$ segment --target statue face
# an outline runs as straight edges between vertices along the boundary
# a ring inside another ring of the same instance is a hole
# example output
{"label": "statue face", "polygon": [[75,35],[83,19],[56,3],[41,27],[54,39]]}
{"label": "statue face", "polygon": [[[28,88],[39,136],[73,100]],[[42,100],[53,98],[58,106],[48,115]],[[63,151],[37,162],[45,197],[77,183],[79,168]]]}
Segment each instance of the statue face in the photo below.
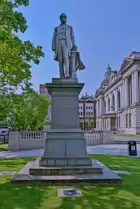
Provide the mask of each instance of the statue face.
{"label": "statue face", "polygon": [[60,19],[61,23],[66,23],[67,21],[67,17],[65,16],[61,16]]}

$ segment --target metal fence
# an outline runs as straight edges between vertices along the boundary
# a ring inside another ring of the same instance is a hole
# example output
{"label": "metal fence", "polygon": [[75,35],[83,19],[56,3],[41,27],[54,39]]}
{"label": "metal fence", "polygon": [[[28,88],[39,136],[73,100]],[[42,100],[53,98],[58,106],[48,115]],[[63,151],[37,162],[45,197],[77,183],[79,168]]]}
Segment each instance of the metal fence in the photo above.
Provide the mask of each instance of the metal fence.
{"label": "metal fence", "polygon": [[0,139],[0,144],[4,144],[8,143],[9,139],[9,135],[6,135],[2,136],[1,134]]}

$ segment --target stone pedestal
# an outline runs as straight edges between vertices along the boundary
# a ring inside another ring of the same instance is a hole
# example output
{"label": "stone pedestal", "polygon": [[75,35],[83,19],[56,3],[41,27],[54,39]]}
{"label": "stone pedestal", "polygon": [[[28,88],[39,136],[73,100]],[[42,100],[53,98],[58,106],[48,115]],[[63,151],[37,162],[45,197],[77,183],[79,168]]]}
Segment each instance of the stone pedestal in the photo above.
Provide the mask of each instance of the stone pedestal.
{"label": "stone pedestal", "polygon": [[47,133],[47,138],[45,141],[45,146],[44,153],[39,163],[40,166],[47,166],[51,167],[58,166],[92,166],[92,161],[87,154],[86,149],[86,142],[84,138],[84,133],[79,127],[79,94],[85,84],[79,83],[77,79],[52,79],[52,83],[46,84],[49,93],[52,97],[52,111],[51,120],[52,118],[51,129]]}
{"label": "stone pedestal", "polygon": [[113,172],[104,166],[97,162],[92,160],[87,154],[86,149],[86,142],[84,138],[84,134],[79,127],[79,107],[78,100],[79,94],[83,88],[84,84],[78,83],[78,79],[59,80],[61,79],[53,79],[51,84],[46,84],[48,89],[49,93],[52,97],[52,115],[51,117],[52,121],[51,128],[47,131],[47,135],[45,143],[44,153],[41,159],[39,160],[29,162],[11,181],[12,184],[21,185],[31,185],[38,186],[42,185],[47,186],[64,186],[105,185],[121,185],[122,179]]}

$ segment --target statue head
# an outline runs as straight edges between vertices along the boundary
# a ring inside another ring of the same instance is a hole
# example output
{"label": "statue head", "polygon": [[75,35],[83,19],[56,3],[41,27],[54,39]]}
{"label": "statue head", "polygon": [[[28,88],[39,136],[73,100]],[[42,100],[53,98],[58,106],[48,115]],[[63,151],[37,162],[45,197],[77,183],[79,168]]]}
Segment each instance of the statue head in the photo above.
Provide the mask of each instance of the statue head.
{"label": "statue head", "polygon": [[62,24],[63,22],[63,24],[67,22],[67,17],[65,13],[62,13],[60,16],[60,20]]}

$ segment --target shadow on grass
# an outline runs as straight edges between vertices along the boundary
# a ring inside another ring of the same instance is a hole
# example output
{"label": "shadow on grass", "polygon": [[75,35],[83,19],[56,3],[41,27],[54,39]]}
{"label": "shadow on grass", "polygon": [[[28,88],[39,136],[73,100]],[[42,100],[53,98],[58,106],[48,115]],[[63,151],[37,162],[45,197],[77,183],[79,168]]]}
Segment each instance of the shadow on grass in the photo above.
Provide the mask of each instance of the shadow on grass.
{"label": "shadow on grass", "polygon": [[68,209],[75,209],[77,204],[77,208],[84,209],[109,209],[133,209],[131,208],[139,209],[140,207],[140,198],[135,195],[131,190],[128,191],[121,188],[121,189],[109,187],[83,187],[85,188],[81,188],[83,194],[83,198],[75,199],[76,198],[70,199],[64,199],[63,198],[62,203],[60,208],[63,209],[67,208]]}
{"label": "shadow on grass", "polygon": [[127,157],[107,156],[96,155],[92,155],[92,158],[96,159],[100,161],[107,166],[114,170],[125,170],[129,171],[133,175],[120,175],[123,179],[123,184],[122,186],[112,187],[113,186],[107,187],[99,187],[101,186],[95,187],[79,187],[82,191],[83,197],[78,199],[74,198],[70,199],[62,199],[61,209],[66,209],[64,208],[71,209],[79,208],[82,209],[119,209],[130,209],[134,208],[136,209],[140,209],[140,165],[140,159],[136,159]]}
{"label": "shadow on grass", "polygon": [[0,151],[8,151],[6,149],[2,148],[0,148]]}
{"label": "shadow on grass", "polygon": [[[83,195],[81,198],[58,198],[57,196],[58,188],[64,188],[62,187],[19,187],[11,185],[10,184],[11,177],[0,177],[0,209],[54,209],[130,209],[134,208],[136,209],[140,209],[140,163],[140,159],[138,159],[127,157],[110,156],[102,155],[92,155],[91,157],[100,161],[107,166],[114,170],[124,170],[128,171],[133,175],[122,175],[123,181],[123,185],[118,187],[105,187],[107,186],[101,187],[80,187]],[[35,158],[21,158],[19,159],[8,159],[0,161],[1,166],[0,167],[3,171],[18,171],[29,161]]]}
{"label": "shadow on grass", "polygon": [[9,159],[11,158],[3,159],[1,159],[0,162],[0,172],[7,171],[17,171],[17,172],[22,169],[25,164],[29,161],[34,160],[37,158],[36,157],[32,158],[18,158],[20,159],[14,158]]}
{"label": "shadow on grass", "polygon": [[33,209],[37,209],[41,208],[42,203],[45,197],[46,198],[47,198],[47,194],[49,191],[49,189],[45,190],[44,188],[30,187],[16,187],[12,185],[9,184],[11,183],[3,183],[5,184],[0,184],[0,209],[16,209],[14,208],[23,209],[27,209],[31,208]]}
{"label": "shadow on grass", "polygon": [[[23,209],[27,209],[31,208],[36,209],[40,209],[43,201],[48,198],[47,197],[49,192],[49,188],[38,187],[22,186],[24,187],[19,186],[15,186],[10,183],[13,176],[5,177],[0,177],[0,209],[16,209],[14,208]],[[34,160],[37,158],[21,158],[19,159],[5,159],[0,161],[0,172],[5,171],[15,171],[17,172],[23,168],[26,163],[28,163],[28,161]]]}

